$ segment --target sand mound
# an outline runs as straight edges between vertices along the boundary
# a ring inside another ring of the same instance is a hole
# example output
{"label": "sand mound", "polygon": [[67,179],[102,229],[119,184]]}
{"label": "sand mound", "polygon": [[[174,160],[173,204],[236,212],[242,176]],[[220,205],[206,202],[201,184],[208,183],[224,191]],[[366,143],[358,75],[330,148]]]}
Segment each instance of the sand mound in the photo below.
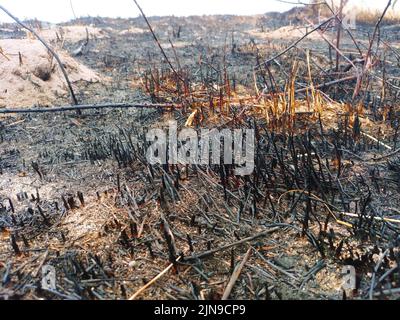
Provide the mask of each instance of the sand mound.
{"label": "sand mound", "polygon": [[141,34],[145,32],[147,32],[143,29],[138,28],[134,27],[132,27],[130,28],[119,32],[120,35],[126,35],[137,34]]}
{"label": "sand mound", "polygon": [[[26,40],[7,39],[5,40],[0,40],[0,59],[0,107],[20,107],[25,106],[40,105],[44,106],[57,104],[57,99],[68,97],[68,90],[62,73],[58,65],[45,48],[38,40]],[[75,60],[64,51],[59,51],[58,53],[73,84],[78,81],[96,82],[100,80],[100,76],[90,69]]]}
{"label": "sand mound", "polygon": [[[278,29],[267,32],[261,32],[258,30],[250,30],[248,33],[251,35],[261,39],[285,40],[296,40],[302,37],[309,31],[313,28],[309,28],[296,26],[285,26]],[[307,39],[316,40],[320,40],[322,39],[317,32],[307,35]]]}
{"label": "sand mound", "polygon": [[[301,27],[293,26],[285,26],[278,29],[267,34],[267,37],[275,39],[300,38],[306,34],[306,33],[312,29],[312,28]],[[314,33],[308,36],[309,39],[317,39],[319,38],[318,34]]]}
{"label": "sand mound", "polygon": [[87,39],[87,32],[89,35],[89,39],[96,39],[103,38],[107,37],[106,31],[99,28],[88,26],[55,26],[49,29],[44,29],[40,31],[40,35],[47,41],[55,41],[59,39],[67,41],[76,42]]}

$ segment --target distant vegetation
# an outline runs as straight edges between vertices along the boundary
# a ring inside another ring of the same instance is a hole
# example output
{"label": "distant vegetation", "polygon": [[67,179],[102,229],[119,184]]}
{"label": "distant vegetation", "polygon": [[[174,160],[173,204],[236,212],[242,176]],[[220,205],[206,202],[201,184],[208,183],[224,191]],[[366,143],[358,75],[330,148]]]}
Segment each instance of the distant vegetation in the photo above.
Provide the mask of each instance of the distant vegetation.
{"label": "distant vegetation", "polygon": [[[277,28],[288,25],[302,25],[307,24],[307,21],[311,21],[314,23],[325,20],[333,15],[332,10],[338,13],[340,2],[340,0],[332,1],[311,0],[309,5],[306,5],[295,7],[288,11],[283,13],[273,12],[267,13],[264,17],[260,18],[259,25],[268,28]],[[382,14],[382,10],[351,5],[348,0],[344,0],[344,16],[350,12],[355,14],[356,23],[360,25],[374,25],[378,20]],[[391,25],[400,24],[400,11],[393,8],[391,8],[387,13],[383,22],[382,25]]]}

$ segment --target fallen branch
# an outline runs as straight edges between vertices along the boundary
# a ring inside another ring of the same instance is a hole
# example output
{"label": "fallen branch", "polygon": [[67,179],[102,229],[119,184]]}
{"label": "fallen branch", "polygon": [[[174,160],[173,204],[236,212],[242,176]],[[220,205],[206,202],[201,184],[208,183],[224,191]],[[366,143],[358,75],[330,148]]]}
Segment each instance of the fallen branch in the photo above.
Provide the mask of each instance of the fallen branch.
{"label": "fallen branch", "polygon": [[[347,77],[329,82],[328,82],[314,86],[314,89],[320,89],[324,88],[341,83],[350,81],[358,79],[357,78],[357,76],[350,76],[348,77]],[[295,91],[295,93],[300,93],[305,92],[311,89],[311,87],[307,87]]]}
{"label": "fallen branch", "polygon": [[376,158],[368,159],[367,162],[369,162],[374,161],[374,162],[386,159],[387,158],[391,157],[399,153],[400,153],[400,149],[398,149],[390,153]]}
{"label": "fallen branch", "polygon": [[249,248],[245,256],[240,264],[236,266],[236,267],[225,290],[225,291],[221,300],[227,300],[229,297],[233,288],[241,273],[243,268],[245,265],[250,256],[250,255],[252,248]]}
{"label": "fallen branch", "polygon": [[[371,219],[379,221],[381,221],[393,223],[400,224],[400,220],[398,219],[389,218],[385,217],[379,217],[367,215],[368,216],[364,216],[364,218]],[[350,217],[356,218],[360,218],[360,216],[356,214],[344,212],[337,212],[340,214]]]}
{"label": "fallen branch", "polygon": [[68,106],[57,107],[51,108],[52,107],[46,108],[34,108],[12,109],[0,109],[0,114],[30,113],[49,113],[70,111],[77,110],[101,109],[110,108],[139,108],[143,109],[147,108],[152,109],[176,109],[180,107],[178,105],[170,104],[146,104],[124,103],[107,103],[105,104],[82,105]]}
{"label": "fallen branch", "polygon": [[[151,286],[166,274],[173,268],[175,264],[173,263],[172,262],[169,266],[158,275],[145,285],[141,288],[133,295],[128,299],[130,300],[134,300],[147,289]],[[178,261],[182,258],[180,257],[175,261]]]}
{"label": "fallen branch", "polygon": [[376,138],[366,133],[362,132],[361,131],[361,135],[362,135],[377,143],[382,146],[388,150],[392,150],[393,148],[380,141]]}
{"label": "fallen branch", "polygon": [[202,254],[193,255],[189,257],[184,257],[184,261],[196,260],[208,257],[213,255],[221,251],[224,251],[233,247],[252,241],[258,238],[266,236],[279,230],[281,228],[279,227],[274,227],[274,228],[262,232],[250,237],[241,240],[221,247],[201,253]]}

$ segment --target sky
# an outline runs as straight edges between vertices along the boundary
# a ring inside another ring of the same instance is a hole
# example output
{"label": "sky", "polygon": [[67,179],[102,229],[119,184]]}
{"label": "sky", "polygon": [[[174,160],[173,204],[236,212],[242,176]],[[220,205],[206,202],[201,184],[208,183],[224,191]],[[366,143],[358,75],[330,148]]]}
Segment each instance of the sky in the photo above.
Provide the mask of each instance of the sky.
{"label": "sky", "polygon": [[[36,18],[40,20],[56,23],[66,21],[74,18],[74,14],[70,3],[71,1],[76,16],[89,16],[122,17],[124,18],[137,17],[139,13],[132,0],[0,0],[0,4],[20,19],[25,19]],[[172,15],[179,16],[213,14],[232,14],[241,15],[262,14],[271,11],[285,11],[290,9],[295,5],[275,0],[138,0],[139,3],[147,16],[157,15]],[[352,2],[364,7],[384,7],[387,2],[384,0],[349,0]],[[0,11],[0,22],[7,22],[11,21],[4,13]],[[298,0],[287,0],[287,2],[298,2]]]}

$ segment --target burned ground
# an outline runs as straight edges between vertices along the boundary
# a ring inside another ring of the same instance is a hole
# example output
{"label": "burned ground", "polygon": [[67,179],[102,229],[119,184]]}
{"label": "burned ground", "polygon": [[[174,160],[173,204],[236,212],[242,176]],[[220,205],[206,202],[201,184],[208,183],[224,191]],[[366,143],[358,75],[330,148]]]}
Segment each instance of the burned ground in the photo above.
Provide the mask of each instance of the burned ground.
{"label": "burned ground", "polygon": [[[260,27],[260,17],[219,17],[154,18],[149,19],[177,74],[169,69],[142,18],[133,20],[90,18],[74,21],[46,33],[54,46],[73,54],[87,39],[69,38],[62,28],[74,26],[98,28],[75,59],[100,75],[104,81],[93,83],[78,81],[73,84],[80,103],[129,102],[174,104],[174,110],[131,109],[96,110],[50,114],[9,115],[0,117],[0,297],[19,299],[125,299],[131,297],[148,282],[172,264],[170,271],[135,299],[221,299],[239,263],[248,258],[230,295],[230,299],[343,299],[341,268],[351,265],[357,269],[358,289],[355,299],[398,297],[399,280],[400,164],[398,151],[399,42],[391,31],[382,30],[378,52],[381,58],[369,76],[363,92],[357,102],[351,99],[356,80],[343,81],[333,86],[311,87],[352,76],[354,72],[343,57],[339,69],[335,71],[335,54],[317,32],[289,52],[266,65],[261,63],[284,49],[305,30],[287,26],[278,32],[267,29],[283,27],[277,20]],[[180,129],[187,124],[194,127],[251,128],[257,132],[256,169],[250,177],[236,177],[231,166],[151,166],[146,162],[144,136],[148,128],[165,126],[170,119],[177,119]],[[55,266],[57,274],[57,290],[44,290],[41,285],[43,265]],[[360,50],[367,51],[372,25],[354,31]],[[350,36],[344,35],[341,47],[347,57],[358,55]],[[26,35],[14,26],[6,26],[5,37],[21,38]],[[69,102],[66,92],[57,105]],[[330,40],[335,35],[326,30]]]}

